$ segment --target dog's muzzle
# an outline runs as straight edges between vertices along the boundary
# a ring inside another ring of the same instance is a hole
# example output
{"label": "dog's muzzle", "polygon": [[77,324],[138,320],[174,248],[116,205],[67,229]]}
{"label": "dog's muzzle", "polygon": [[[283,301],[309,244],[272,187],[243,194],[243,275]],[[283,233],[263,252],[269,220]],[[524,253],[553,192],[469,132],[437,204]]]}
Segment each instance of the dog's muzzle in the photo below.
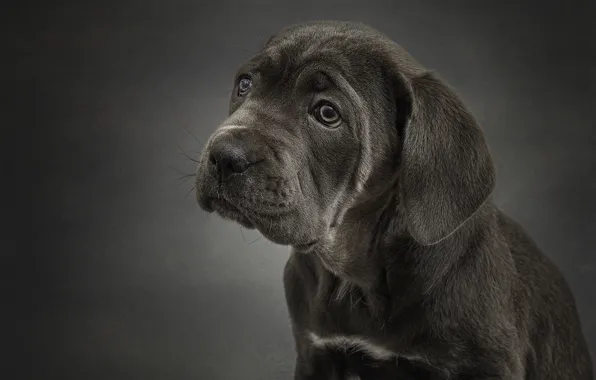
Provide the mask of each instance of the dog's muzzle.
{"label": "dog's muzzle", "polygon": [[215,173],[221,184],[231,176],[244,173],[250,166],[254,165],[257,161],[255,154],[250,151],[246,143],[230,134],[224,133],[216,137],[209,150],[209,163],[213,166],[210,170]]}

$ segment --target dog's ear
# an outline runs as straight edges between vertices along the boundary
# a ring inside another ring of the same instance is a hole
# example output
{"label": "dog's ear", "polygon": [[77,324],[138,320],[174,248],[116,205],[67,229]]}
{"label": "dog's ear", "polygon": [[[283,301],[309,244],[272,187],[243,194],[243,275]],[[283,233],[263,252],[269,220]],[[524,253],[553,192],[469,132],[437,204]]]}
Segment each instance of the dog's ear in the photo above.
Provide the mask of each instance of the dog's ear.
{"label": "dog's ear", "polygon": [[488,147],[483,134],[476,121],[456,93],[435,74],[428,72],[412,79],[403,81],[410,104],[410,114],[404,129],[401,162],[400,188],[409,232],[415,240],[424,245],[433,245],[450,235],[475,213],[490,195],[495,185],[495,171]]}

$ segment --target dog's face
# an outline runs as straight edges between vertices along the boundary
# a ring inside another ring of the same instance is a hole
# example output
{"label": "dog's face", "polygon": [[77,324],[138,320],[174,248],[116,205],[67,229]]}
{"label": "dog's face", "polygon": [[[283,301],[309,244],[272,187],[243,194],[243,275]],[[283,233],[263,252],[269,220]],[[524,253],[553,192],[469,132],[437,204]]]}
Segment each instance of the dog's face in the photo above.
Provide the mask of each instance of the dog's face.
{"label": "dog's face", "polygon": [[[445,186],[434,182],[445,178],[422,178],[417,171],[424,170],[419,143],[430,144],[440,141],[426,138],[424,130],[410,137],[410,148],[405,128],[415,117],[414,88],[406,76],[423,72],[414,61],[402,51],[396,59],[396,46],[369,27],[347,23],[321,22],[290,27],[273,37],[259,54],[241,67],[234,79],[229,116],[209,139],[199,161],[197,176],[197,197],[201,207],[249,228],[256,228],[271,241],[304,250],[316,244],[338,225],[348,209],[401,183],[399,188],[410,208],[404,211],[415,237],[429,244],[451,232],[471,214],[487,196],[486,186],[492,188],[491,175],[481,174],[485,182],[480,190],[473,188],[472,207],[463,206],[464,210],[451,210],[456,215],[449,219],[438,220],[440,232],[430,231],[428,225],[428,209],[438,205],[423,186]],[[473,122],[472,127],[454,134],[482,142],[468,132],[477,130]],[[443,128],[431,128],[432,121],[418,119],[418,123],[429,123],[430,133],[444,133]],[[465,157],[447,151],[452,158],[473,166]],[[475,148],[480,159],[476,164],[483,165],[484,152]],[[447,201],[453,189],[439,196]],[[446,212],[452,206],[441,205]]]}

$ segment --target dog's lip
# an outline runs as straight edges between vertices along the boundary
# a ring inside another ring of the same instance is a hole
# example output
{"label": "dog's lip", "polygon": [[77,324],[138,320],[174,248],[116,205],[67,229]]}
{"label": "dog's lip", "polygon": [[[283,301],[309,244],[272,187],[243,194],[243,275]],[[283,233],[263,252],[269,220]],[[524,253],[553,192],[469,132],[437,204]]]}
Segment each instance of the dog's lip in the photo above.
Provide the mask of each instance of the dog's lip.
{"label": "dog's lip", "polygon": [[227,212],[231,212],[241,214],[242,216],[246,216],[240,211],[240,209],[230,202],[223,198],[215,197],[211,197],[213,198],[209,198],[209,202],[208,202],[210,206],[214,211],[218,211],[222,210]]}
{"label": "dog's lip", "polygon": [[210,210],[218,212],[222,217],[232,219],[239,223],[247,228],[254,228],[254,224],[251,219],[246,216],[243,212],[234,205],[226,200],[222,198],[217,198],[213,197],[208,199],[207,203]]}
{"label": "dog's lip", "polygon": [[207,197],[206,206],[207,209],[213,209],[212,203],[229,210],[226,211],[231,211],[238,212],[246,216],[253,216],[257,218],[274,218],[289,214],[295,211],[294,207],[285,206],[274,207],[274,205],[263,205],[263,208],[252,207],[240,204],[231,200],[224,195],[217,197]]}
{"label": "dog's lip", "polygon": [[256,223],[260,220],[268,220],[282,216],[293,212],[293,208],[286,208],[275,210],[261,210],[254,208],[240,207],[235,204],[224,197],[208,197],[206,202],[204,202],[206,205],[205,209],[211,212],[215,211],[225,215],[234,214],[235,218],[238,217],[241,219],[240,224],[250,224],[251,228],[254,228]]}
{"label": "dog's lip", "polygon": [[307,253],[313,250],[318,243],[319,243],[319,239],[316,239],[306,243],[296,244],[294,244],[293,247],[296,251],[303,253]]}
{"label": "dog's lip", "polygon": [[232,204],[223,198],[217,197],[210,197],[208,203],[210,207],[217,211],[217,209],[222,208],[222,207],[226,209],[226,211],[240,212],[237,207],[236,207]]}

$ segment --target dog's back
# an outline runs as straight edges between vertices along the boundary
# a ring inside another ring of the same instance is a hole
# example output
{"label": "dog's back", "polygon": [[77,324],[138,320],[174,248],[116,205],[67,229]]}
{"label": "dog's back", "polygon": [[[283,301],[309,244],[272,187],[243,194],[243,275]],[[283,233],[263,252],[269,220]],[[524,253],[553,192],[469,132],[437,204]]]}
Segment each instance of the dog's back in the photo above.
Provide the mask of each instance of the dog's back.
{"label": "dog's back", "polygon": [[501,212],[499,216],[500,227],[512,253],[520,280],[515,287],[514,302],[519,312],[518,331],[528,334],[522,340],[528,342],[526,361],[526,379],[531,380],[568,379],[593,380],[593,368],[586,341],[583,336],[574,298],[565,279],[559,270],[541,251],[520,225],[508,216]]}

